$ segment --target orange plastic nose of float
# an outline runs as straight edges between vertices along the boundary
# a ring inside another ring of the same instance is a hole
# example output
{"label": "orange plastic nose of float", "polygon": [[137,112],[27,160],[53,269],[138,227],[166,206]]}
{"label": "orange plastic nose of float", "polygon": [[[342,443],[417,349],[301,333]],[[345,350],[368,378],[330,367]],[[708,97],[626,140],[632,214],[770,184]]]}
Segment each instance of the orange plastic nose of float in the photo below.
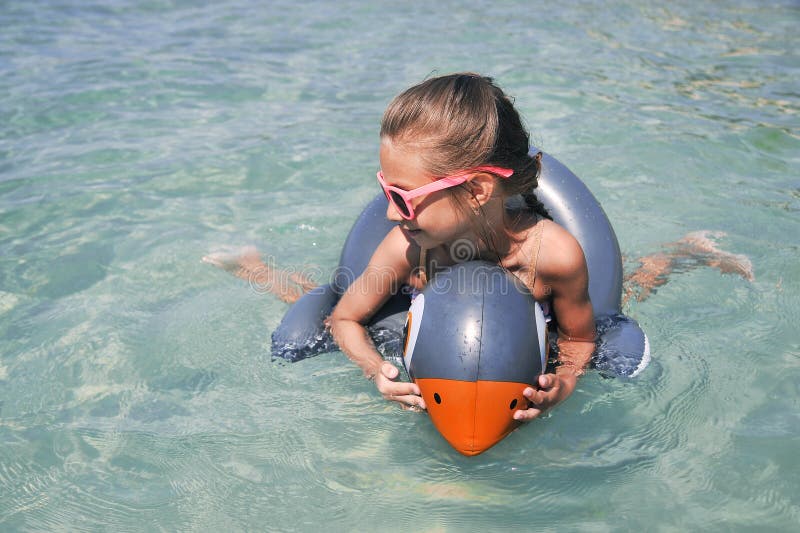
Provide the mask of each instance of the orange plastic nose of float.
{"label": "orange plastic nose of float", "polygon": [[523,383],[486,381],[463,381],[429,378],[416,379],[426,404],[428,412],[436,428],[452,447],[462,454],[469,456],[478,455],[494,445],[519,426],[519,422],[513,419],[514,412],[527,406],[527,400],[521,393],[528,385]]}

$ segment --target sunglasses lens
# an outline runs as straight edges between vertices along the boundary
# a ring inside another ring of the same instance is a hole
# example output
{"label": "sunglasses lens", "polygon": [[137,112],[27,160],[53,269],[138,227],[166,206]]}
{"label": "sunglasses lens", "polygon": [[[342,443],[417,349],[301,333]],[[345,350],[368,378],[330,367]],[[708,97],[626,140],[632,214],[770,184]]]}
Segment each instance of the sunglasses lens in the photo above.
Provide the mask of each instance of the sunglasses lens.
{"label": "sunglasses lens", "polygon": [[394,191],[389,191],[389,198],[396,208],[404,217],[410,217],[410,212],[407,205],[405,201],[399,194]]}

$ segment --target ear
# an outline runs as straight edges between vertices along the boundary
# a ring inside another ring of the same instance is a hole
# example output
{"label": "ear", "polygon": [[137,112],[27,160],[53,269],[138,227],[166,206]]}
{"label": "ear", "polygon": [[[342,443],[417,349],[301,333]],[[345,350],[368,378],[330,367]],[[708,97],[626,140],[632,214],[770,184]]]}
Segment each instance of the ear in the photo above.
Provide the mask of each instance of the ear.
{"label": "ear", "polygon": [[498,185],[495,177],[487,173],[481,172],[472,176],[472,178],[465,183],[471,194],[470,201],[473,209],[483,205],[491,199]]}

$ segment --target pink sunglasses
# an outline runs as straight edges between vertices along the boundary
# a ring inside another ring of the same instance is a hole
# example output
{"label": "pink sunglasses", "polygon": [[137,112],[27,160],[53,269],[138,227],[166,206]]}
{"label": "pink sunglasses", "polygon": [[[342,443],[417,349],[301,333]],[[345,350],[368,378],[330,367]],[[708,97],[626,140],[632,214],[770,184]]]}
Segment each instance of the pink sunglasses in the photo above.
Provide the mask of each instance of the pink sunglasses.
{"label": "pink sunglasses", "polygon": [[470,175],[479,172],[488,172],[506,178],[513,176],[513,170],[505,168],[492,166],[480,166],[465,170],[453,175],[440,178],[433,182],[417,188],[407,191],[387,184],[381,171],[377,171],[377,178],[388,200],[392,203],[403,218],[407,220],[415,219],[415,214],[410,200],[414,198],[459,185],[465,182]]}

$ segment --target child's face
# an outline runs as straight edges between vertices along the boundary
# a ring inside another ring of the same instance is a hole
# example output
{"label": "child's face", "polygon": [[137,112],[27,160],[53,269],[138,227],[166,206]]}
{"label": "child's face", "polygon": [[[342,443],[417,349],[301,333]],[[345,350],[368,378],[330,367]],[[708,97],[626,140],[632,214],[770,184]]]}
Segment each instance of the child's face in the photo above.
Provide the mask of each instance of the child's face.
{"label": "child's face", "polygon": [[[394,205],[390,201],[387,211],[387,219],[398,222],[405,234],[423,248],[430,248],[465,237],[470,228],[469,224],[451,202],[452,194],[446,190],[441,190],[411,200],[415,215],[414,220],[407,220],[401,217]],[[425,168],[418,150],[407,149],[402,145],[383,139],[380,149],[381,168],[384,178],[388,184],[405,190],[411,190],[433,182],[434,178]]]}

